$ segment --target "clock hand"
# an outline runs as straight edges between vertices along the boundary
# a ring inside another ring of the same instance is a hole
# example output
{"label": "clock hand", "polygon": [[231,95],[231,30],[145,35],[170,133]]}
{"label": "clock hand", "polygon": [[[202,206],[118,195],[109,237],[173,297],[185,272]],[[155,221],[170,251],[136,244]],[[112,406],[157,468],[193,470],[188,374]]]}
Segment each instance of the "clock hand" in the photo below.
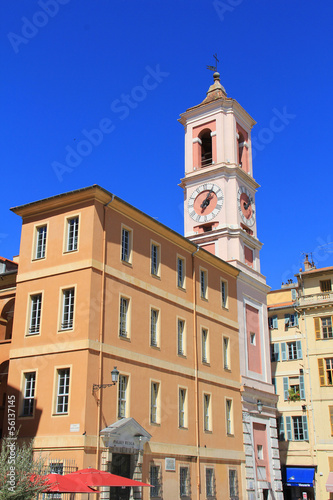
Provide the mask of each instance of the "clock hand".
{"label": "clock hand", "polygon": [[244,203],[244,208],[246,211],[253,202],[253,199],[251,198],[250,197],[248,203]]}
{"label": "clock hand", "polygon": [[203,210],[204,209],[210,204],[210,198],[211,194],[213,191],[213,189],[211,189],[208,193],[206,197],[200,206]]}

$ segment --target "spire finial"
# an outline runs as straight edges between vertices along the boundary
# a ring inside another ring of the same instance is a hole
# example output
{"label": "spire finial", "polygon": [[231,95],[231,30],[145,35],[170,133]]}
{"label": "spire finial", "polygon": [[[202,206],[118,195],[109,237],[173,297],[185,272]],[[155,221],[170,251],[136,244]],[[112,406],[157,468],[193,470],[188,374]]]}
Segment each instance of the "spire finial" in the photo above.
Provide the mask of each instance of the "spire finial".
{"label": "spire finial", "polygon": [[213,66],[207,65],[207,69],[211,70],[212,72],[213,70],[215,74],[217,71],[217,64],[219,61],[217,57],[217,53],[216,52],[213,56],[215,59],[215,66]]}

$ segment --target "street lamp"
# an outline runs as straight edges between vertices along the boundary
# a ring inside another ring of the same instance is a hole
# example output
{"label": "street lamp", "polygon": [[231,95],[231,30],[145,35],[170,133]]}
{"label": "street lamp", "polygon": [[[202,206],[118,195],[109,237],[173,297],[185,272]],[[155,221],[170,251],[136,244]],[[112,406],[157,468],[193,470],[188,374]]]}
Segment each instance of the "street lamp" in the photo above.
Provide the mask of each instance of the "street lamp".
{"label": "street lamp", "polygon": [[112,386],[117,384],[119,376],[119,372],[117,369],[117,367],[113,367],[115,368],[111,371],[111,377],[112,383],[108,384],[103,384],[99,385],[97,384],[93,384],[92,394],[93,394],[100,389]]}
{"label": "street lamp", "polygon": [[261,400],[257,400],[257,406],[258,412],[260,415],[263,409],[263,404]]}

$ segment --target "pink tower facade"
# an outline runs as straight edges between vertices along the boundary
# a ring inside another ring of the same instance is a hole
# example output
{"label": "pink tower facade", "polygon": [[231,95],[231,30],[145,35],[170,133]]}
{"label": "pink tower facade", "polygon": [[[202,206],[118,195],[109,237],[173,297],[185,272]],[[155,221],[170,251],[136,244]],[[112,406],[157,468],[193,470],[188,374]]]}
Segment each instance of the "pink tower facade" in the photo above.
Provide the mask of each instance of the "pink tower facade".
{"label": "pink tower facade", "polygon": [[255,204],[255,193],[259,186],[253,177],[251,138],[251,130],[256,121],[233,99],[228,97],[220,81],[220,76],[216,71],[214,81],[202,103],[189,109],[179,118],[185,129],[185,176],[180,183],[184,193],[184,212],[185,234],[191,241],[222,259],[232,264],[240,270],[237,286],[240,358],[242,385],[243,435],[246,460],[244,467],[245,488],[248,500],[263,499],[274,499],[279,500],[283,498],[276,421],[276,397],[271,377],[269,334],[267,318],[267,294],[269,290],[265,278],[260,272],[260,251],[262,244],[257,237],[257,216]]}

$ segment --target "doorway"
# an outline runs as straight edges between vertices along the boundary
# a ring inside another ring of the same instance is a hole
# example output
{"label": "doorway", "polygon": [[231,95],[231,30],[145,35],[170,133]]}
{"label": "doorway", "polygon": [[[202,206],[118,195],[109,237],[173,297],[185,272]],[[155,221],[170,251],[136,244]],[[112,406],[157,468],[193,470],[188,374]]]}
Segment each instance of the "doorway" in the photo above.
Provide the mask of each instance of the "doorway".
{"label": "doorway", "polygon": [[[130,478],[130,470],[131,454],[126,454],[112,453],[112,461],[110,464],[110,472],[117,475],[125,477]],[[130,487],[121,488],[123,487],[110,487],[110,500],[129,500],[130,492]]]}

